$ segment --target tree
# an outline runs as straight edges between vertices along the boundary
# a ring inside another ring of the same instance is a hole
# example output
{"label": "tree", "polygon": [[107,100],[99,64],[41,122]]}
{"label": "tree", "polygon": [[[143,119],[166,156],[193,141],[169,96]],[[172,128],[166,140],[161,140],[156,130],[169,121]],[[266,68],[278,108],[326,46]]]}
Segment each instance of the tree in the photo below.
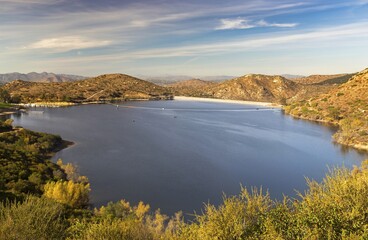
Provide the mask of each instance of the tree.
{"label": "tree", "polygon": [[1,89],[0,87],[0,102],[4,102],[7,103],[9,102],[11,98],[9,93],[5,89]]}

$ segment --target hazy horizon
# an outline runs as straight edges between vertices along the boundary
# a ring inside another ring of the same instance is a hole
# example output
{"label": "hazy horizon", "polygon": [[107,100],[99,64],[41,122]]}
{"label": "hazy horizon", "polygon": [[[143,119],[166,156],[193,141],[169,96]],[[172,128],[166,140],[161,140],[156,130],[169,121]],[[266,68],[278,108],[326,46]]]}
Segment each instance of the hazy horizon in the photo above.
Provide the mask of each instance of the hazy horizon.
{"label": "hazy horizon", "polygon": [[285,0],[243,1],[238,0],[222,1],[192,1],[140,0],[136,1],[98,0],[80,0],[76,1],[60,0],[0,0],[0,40],[1,44],[0,73],[23,72],[48,72],[89,76],[95,76],[107,73],[122,73],[135,76],[161,76],[165,75],[212,76],[226,75],[233,76],[242,76],[250,73],[274,75],[288,74],[299,75],[351,73],[360,71],[368,67],[368,18],[366,14],[368,7],[368,0],[350,0],[324,1],[320,0],[300,1]]}

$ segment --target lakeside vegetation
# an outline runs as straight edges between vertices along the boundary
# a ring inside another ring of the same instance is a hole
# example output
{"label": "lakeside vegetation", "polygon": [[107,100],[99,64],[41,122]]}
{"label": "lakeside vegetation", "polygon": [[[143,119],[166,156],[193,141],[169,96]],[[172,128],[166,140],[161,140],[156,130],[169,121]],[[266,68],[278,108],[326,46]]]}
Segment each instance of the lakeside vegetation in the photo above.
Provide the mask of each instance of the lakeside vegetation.
{"label": "lakeside vegetation", "polygon": [[350,170],[343,168],[332,170],[321,183],[307,181],[309,188],[305,193],[300,193],[297,199],[286,197],[280,202],[272,200],[267,192],[262,190],[242,188],[238,196],[224,196],[223,202],[219,207],[211,204],[204,205],[202,214],[196,214],[192,222],[185,221],[181,212],[169,217],[156,210],[151,210],[149,205],[141,202],[134,206],[124,200],[108,204],[99,208],[92,209],[89,202],[90,186],[86,177],[79,175],[76,167],[71,164],[65,164],[60,160],[56,163],[49,161],[50,154],[62,146],[62,138],[53,135],[33,132],[22,128],[12,128],[10,119],[1,123],[0,144],[1,198],[0,209],[0,239],[166,239],[170,240],[211,239],[367,239],[368,232],[368,160],[364,161],[361,166]]}
{"label": "lakeside vegetation", "polygon": [[49,160],[50,154],[61,149],[66,143],[58,136],[30,131],[22,128],[13,128],[11,124],[13,122],[9,119],[4,122],[0,121],[0,198],[21,198],[30,193],[38,195],[42,194],[43,186],[46,182],[51,181],[66,180],[66,176],[59,166],[53,163]]}
{"label": "lakeside vegetation", "polygon": [[339,126],[339,131],[333,136],[335,141],[339,143],[357,148],[368,150],[368,69],[367,69],[355,75],[347,82],[339,86],[338,88],[314,98],[312,98],[306,101],[295,102],[285,107],[285,112],[299,118],[330,123],[334,124]]}
{"label": "lakeside vegetation", "polygon": [[12,99],[9,93],[5,90],[1,88],[1,84],[0,87],[0,116],[3,115],[13,112],[17,109],[11,104],[10,103]]}

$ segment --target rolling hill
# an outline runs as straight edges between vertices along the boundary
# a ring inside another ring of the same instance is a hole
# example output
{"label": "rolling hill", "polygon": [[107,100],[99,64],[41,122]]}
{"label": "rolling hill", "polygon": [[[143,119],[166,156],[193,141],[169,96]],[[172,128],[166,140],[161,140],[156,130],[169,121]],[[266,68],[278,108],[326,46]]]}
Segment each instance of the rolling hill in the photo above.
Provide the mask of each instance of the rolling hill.
{"label": "rolling hill", "polygon": [[120,74],[107,74],[93,78],[77,81],[70,82],[44,83],[29,82],[20,80],[13,81],[3,86],[3,89],[9,92],[12,97],[18,98],[20,102],[26,103],[33,102],[58,102],[62,101],[71,102],[88,102],[106,100],[117,100],[140,99],[171,99],[172,95],[167,89],[149,82],[126,75]]}
{"label": "rolling hill", "polygon": [[[337,84],[322,84],[318,85],[312,84],[300,84],[296,82],[277,75],[274,76],[258,74],[250,74],[244,76],[221,82],[213,82],[196,79],[188,80],[165,85],[167,87],[176,95],[195,97],[204,97],[237,100],[260,101],[283,103],[304,100],[327,92],[337,87]],[[331,79],[325,80],[330,81]]]}
{"label": "rolling hill", "polygon": [[250,74],[220,83],[212,87],[208,90],[208,94],[216,98],[222,99],[245,100],[255,101],[272,102],[282,102],[296,95],[300,88],[300,86],[292,81],[280,76],[272,76],[256,74]]}
{"label": "rolling hill", "polygon": [[346,82],[355,74],[337,74],[333,75],[312,75],[305,77],[298,78],[292,79],[294,81],[301,84],[310,85],[314,84],[317,85],[336,84],[341,84]]}

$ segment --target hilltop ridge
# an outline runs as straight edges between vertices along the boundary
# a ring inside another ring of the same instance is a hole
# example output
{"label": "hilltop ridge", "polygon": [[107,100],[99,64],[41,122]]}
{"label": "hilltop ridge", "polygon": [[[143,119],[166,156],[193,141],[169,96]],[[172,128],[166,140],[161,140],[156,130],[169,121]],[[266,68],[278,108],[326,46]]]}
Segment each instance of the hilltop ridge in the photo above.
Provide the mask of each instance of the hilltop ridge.
{"label": "hilltop ridge", "polygon": [[355,74],[345,74],[347,73],[343,74],[323,75],[311,75],[306,77],[302,77],[293,79],[291,79],[295,82],[306,85],[311,85],[313,84],[317,85],[334,84],[341,84],[346,82]]}
{"label": "hilltop ridge", "polygon": [[24,103],[42,101],[56,102],[60,101],[73,102],[85,102],[111,100],[145,99],[172,99],[172,94],[165,88],[143,80],[128,75],[120,74],[105,74],[100,76],[72,82],[50,83],[40,83],[17,80],[4,85],[3,88],[14,98],[16,95],[20,102]]}
{"label": "hilltop ridge", "polygon": [[271,76],[259,74],[249,74],[244,76],[225,81],[217,85],[210,89],[210,91],[215,98],[226,99],[243,100],[247,100],[267,102],[277,102],[284,101],[289,98],[295,95],[299,89],[298,84],[281,76]]}
{"label": "hilltop ridge", "polygon": [[5,83],[3,84],[16,80],[20,80],[34,82],[67,82],[81,80],[86,78],[86,77],[75,75],[63,74],[59,74],[44,72],[40,73],[32,72],[26,74],[22,73],[15,72],[13,73],[0,74],[0,83]]}

